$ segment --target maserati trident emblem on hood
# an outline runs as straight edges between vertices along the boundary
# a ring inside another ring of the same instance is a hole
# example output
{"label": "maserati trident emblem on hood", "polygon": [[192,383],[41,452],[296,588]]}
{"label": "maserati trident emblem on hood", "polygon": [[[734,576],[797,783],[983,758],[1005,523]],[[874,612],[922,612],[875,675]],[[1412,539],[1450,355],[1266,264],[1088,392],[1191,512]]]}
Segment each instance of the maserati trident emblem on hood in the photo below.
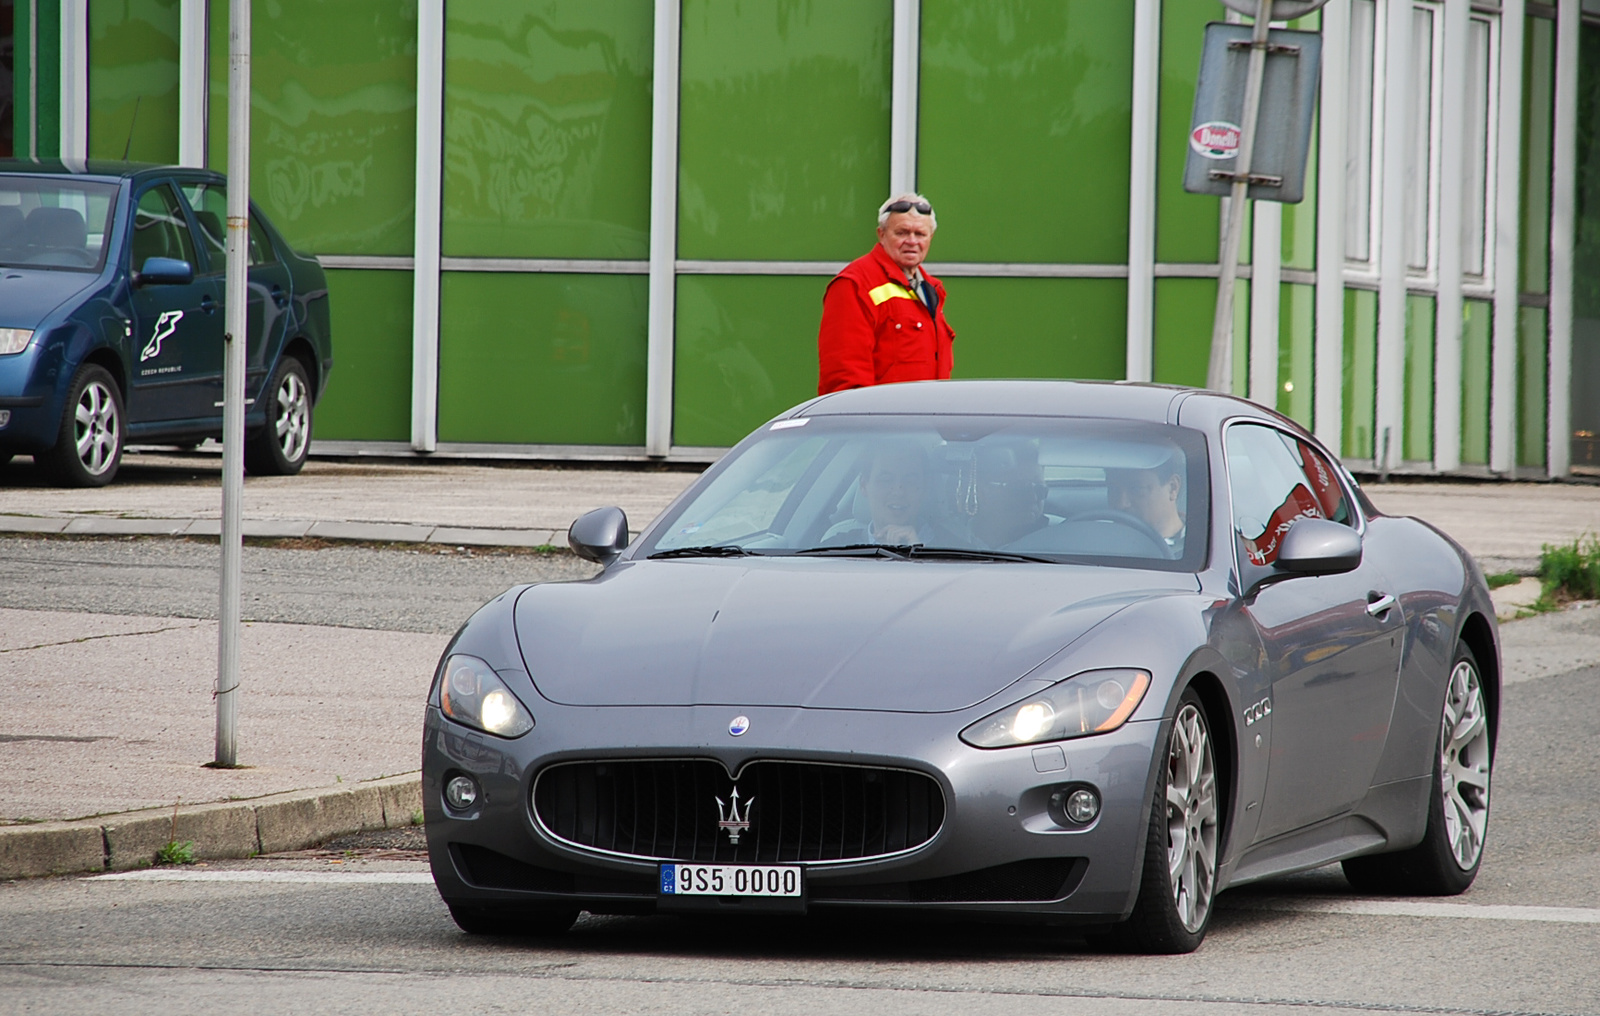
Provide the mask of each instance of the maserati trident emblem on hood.
{"label": "maserati trident emblem on hood", "polygon": [[750,812],[755,800],[754,796],[746,802],[742,816],[739,807],[739,793],[736,785],[731,795],[731,805],[726,805],[720,797],[715,798],[719,814],[718,828],[728,831],[731,844],[737,845],[742,833],[750,828]]}
{"label": "maserati trident emblem on hood", "polygon": [[740,736],[747,732],[750,727],[750,722],[747,716],[741,715],[735,717],[729,724],[729,733],[733,736]]}

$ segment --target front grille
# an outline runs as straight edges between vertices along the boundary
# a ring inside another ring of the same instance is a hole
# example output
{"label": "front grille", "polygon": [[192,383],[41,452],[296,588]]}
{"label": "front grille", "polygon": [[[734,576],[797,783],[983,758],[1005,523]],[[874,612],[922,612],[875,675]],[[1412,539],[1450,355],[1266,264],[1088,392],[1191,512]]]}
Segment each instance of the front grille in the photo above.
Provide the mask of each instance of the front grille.
{"label": "front grille", "polygon": [[683,760],[628,760],[558,764],[540,773],[532,800],[539,821],[556,837],[579,846],[642,858],[721,863],[791,863],[864,859],[903,852],[930,841],[943,823],[945,802],[939,784],[928,775],[904,770],[786,761],[756,761],[745,766],[737,782],[741,818],[749,819],[735,845],[730,831],[719,827],[719,820],[730,819],[735,784],[719,761],[687,759]]}

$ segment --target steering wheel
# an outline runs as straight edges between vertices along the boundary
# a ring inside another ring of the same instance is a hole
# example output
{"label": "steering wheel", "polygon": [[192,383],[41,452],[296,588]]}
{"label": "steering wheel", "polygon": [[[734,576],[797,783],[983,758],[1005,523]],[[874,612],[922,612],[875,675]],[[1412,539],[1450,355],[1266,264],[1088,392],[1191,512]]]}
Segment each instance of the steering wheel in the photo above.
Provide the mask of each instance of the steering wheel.
{"label": "steering wheel", "polygon": [[1170,556],[1170,548],[1165,539],[1144,520],[1130,513],[1114,509],[1106,508],[1087,511],[1070,517],[1065,521],[1072,522],[1091,522],[1104,521],[1116,523],[1132,529],[1153,543],[1164,556]]}

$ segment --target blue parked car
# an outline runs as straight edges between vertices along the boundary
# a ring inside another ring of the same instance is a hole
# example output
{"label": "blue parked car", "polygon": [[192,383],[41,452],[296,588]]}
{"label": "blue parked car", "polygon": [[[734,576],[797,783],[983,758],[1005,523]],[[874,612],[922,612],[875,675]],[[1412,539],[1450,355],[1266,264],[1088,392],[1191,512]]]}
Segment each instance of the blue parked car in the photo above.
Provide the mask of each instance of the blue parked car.
{"label": "blue parked car", "polygon": [[[31,454],[57,483],[97,487],[112,480],[127,442],[190,446],[222,435],[226,177],[207,170],[119,163],[64,163],[0,160],[0,466],[16,454]],[[328,296],[324,272],[315,258],[296,252],[254,207],[250,231],[245,464],[253,474],[294,474],[302,468],[309,445],[313,412],[332,365]]]}

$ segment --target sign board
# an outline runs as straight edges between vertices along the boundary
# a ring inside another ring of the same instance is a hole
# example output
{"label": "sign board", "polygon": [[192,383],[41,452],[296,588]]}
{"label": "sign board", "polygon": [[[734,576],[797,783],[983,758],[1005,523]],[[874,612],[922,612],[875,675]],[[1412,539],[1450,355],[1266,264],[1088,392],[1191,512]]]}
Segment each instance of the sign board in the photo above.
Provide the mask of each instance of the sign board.
{"label": "sign board", "polygon": [[[1320,69],[1322,41],[1320,33],[1272,29],[1269,34],[1255,144],[1251,157],[1249,198],[1295,204],[1302,200]],[[1252,32],[1252,26],[1215,22],[1206,27],[1199,82],[1189,132],[1183,189],[1191,193],[1229,196],[1241,140]]]}

